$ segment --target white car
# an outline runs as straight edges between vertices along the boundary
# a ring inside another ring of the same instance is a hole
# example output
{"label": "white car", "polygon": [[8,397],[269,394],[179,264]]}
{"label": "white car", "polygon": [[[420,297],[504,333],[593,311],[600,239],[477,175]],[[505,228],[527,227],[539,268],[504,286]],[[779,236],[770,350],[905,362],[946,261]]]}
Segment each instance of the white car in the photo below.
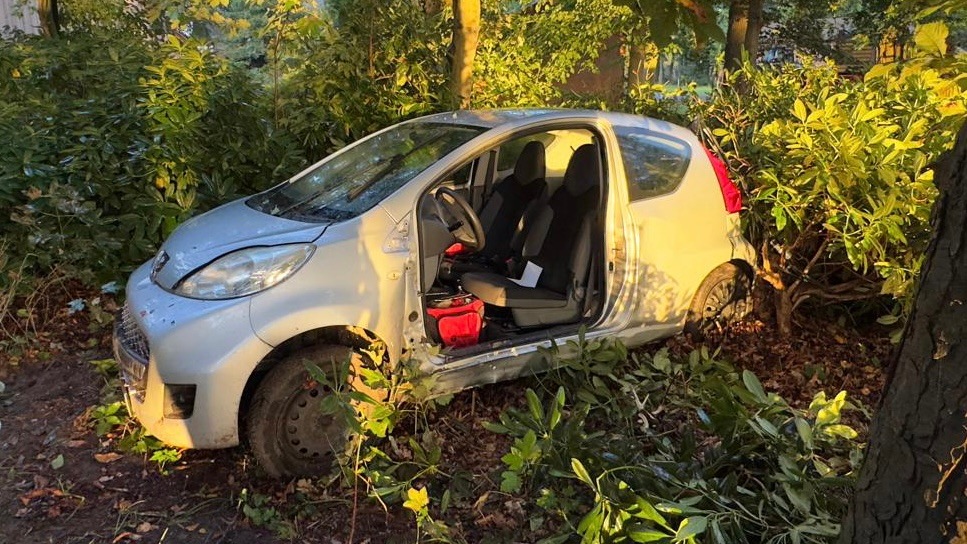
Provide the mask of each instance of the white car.
{"label": "white car", "polygon": [[[267,191],[219,207],[182,224],[163,245],[156,257],[133,272],[126,287],[127,301],[116,327],[114,343],[130,410],[152,434],[168,444],[188,448],[223,448],[247,442],[264,468],[272,475],[317,473],[330,462],[342,429],[318,407],[327,390],[308,376],[307,362],[325,366],[336,361],[386,370],[413,353],[423,353],[420,363],[439,394],[514,378],[549,368],[538,349],[573,338],[583,326],[588,338],[609,336],[633,346],[740,315],[747,309],[754,252],[739,230],[740,196],[721,165],[688,129],[641,116],[578,110],[501,110],[437,114],[397,124],[357,141]],[[366,352],[375,341],[384,346],[382,361],[372,361]]]}

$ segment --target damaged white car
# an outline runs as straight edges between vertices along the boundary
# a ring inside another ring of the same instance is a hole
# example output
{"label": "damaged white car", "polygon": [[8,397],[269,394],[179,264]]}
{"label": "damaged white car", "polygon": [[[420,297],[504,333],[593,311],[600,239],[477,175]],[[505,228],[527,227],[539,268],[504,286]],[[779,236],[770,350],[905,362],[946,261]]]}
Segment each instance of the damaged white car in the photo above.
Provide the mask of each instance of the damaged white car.
{"label": "damaged white car", "polygon": [[[412,352],[438,353],[421,362],[440,394],[547,370],[548,363],[537,349],[572,339],[583,326],[588,337],[613,336],[632,346],[734,317],[747,311],[754,252],[738,229],[741,200],[723,165],[685,128],[641,116],[578,110],[498,110],[439,114],[397,124],[347,146],[276,187],[220,207],[186,222],[171,235],[154,259],[134,271],[127,285],[127,300],[115,332],[115,354],[121,366],[129,408],[150,433],[172,446],[217,449],[247,442],[264,468],[272,475],[319,473],[330,462],[341,428],[318,407],[328,391],[309,377],[305,363],[344,360],[387,370]],[[383,361],[370,361],[365,348],[375,341],[385,346]]]}

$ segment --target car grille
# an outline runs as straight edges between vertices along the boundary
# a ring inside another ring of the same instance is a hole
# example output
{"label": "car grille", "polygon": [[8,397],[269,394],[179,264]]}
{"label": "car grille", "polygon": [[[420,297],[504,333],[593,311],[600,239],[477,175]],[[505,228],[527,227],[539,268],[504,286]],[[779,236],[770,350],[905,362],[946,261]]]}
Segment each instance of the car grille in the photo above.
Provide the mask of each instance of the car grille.
{"label": "car grille", "polygon": [[146,389],[148,363],[150,354],[147,339],[126,306],[117,317],[115,328],[115,352],[125,390],[138,401],[143,403]]}
{"label": "car grille", "polygon": [[149,360],[150,353],[146,337],[125,304],[117,321],[117,336],[122,346],[130,353],[146,364]]}

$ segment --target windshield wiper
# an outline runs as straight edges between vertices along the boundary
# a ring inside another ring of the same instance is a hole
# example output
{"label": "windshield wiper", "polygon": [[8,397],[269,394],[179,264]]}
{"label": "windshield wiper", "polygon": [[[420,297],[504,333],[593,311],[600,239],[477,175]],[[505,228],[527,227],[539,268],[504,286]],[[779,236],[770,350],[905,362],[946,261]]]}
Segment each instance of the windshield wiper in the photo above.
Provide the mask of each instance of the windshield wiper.
{"label": "windshield wiper", "polygon": [[[304,209],[311,205],[318,198],[331,191],[332,187],[325,187],[316,190],[304,199],[295,201],[295,202],[278,212],[278,215],[282,216],[297,209]],[[345,181],[341,180],[340,181],[332,185],[337,187]]]}
{"label": "windshield wiper", "polygon": [[418,151],[432,145],[448,136],[448,132],[442,132],[436,136],[415,145],[407,152],[394,155],[389,161],[389,163],[367,182],[351,190],[347,195],[347,202],[351,202],[377,182],[382,180],[386,174],[397,167],[406,159]]}
{"label": "windshield wiper", "polygon": [[347,202],[351,202],[357,198],[378,181],[382,179],[385,174],[399,165],[409,154],[396,154],[389,160],[387,165],[381,169],[365,183],[349,191],[346,197]]}
{"label": "windshield wiper", "polygon": [[[308,208],[318,198],[331,191],[332,187],[338,187],[346,181],[342,179],[328,185],[328,187],[316,190],[306,198],[295,203],[278,212],[283,215],[294,210],[303,210]],[[367,183],[356,189],[350,190],[347,194],[347,202],[351,202],[363,191],[370,186],[383,175],[391,167],[396,165],[393,164],[383,169]],[[397,155],[390,160],[394,161],[398,158],[402,161],[403,156]],[[358,175],[364,175],[366,170]],[[306,215],[313,215],[311,213]]]}
{"label": "windshield wiper", "polygon": [[281,210],[278,213],[279,216],[284,216],[290,212],[297,209],[307,205],[317,198],[318,198],[328,191],[325,189],[320,189],[313,192],[306,200],[297,201]]}

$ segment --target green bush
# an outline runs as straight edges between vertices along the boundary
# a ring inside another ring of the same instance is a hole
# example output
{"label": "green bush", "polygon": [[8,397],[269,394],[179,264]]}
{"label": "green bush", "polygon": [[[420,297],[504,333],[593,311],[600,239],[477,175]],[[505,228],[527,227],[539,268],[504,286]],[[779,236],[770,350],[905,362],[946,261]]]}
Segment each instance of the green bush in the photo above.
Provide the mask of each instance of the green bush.
{"label": "green bush", "polygon": [[[572,344],[561,371],[551,381],[560,387],[541,398],[529,390],[527,410],[508,410],[490,429],[515,438],[505,460],[501,489],[533,500],[539,510],[532,515],[560,535],[545,542],[565,542],[575,532],[587,543],[620,542],[829,542],[837,533],[861,454],[856,431],[840,422],[841,413],[848,408],[844,391],[831,400],[820,392],[807,410],[793,408],[776,394],[766,392],[752,373],[735,371],[729,364],[711,359],[705,350],[693,352],[686,362],[672,359],[664,349],[653,355],[627,355],[622,345],[603,340],[583,341]],[[560,358],[555,350],[547,356]]]}
{"label": "green bush", "polygon": [[282,78],[278,95],[278,125],[294,137],[314,161],[336,149],[367,134],[404,119],[449,109],[447,50],[450,38],[450,29],[443,14],[427,15],[417,3],[400,0],[385,2],[368,1],[335,3],[333,19],[323,18],[306,27],[306,31],[290,36],[288,61],[291,65]]}
{"label": "green bush", "polygon": [[176,212],[166,216],[162,234],[166,235],[198,208],[206,209],[232,198],[266,188],[272,183],[274,170],[288,162],[301,163],[298,151],[282,158],[283,150],[269,138],[271,127],[262,102],[261,90],[248,72],[232,66],[227,59],[210,52],[204,43],[170,36],[157,52],[155,62],[145,67],[148,76],[140,78],[139,113],[145,120],[144,137],[149,143],[138,158],[144,161],[147,179],[158,190],[163,206]]}
{"label": "green bush", "polygon": [[22,37],[0,42],[0,70],[9,77],[0,78],[0,163],[0,207],[10,212],[0,217],[0,226],[8,245],[8,263],[39,273],[61,264],[102,276],[112,275],[147,258],[176,224],[190,215],[234,197],[264,188],[279,178],[278,166],[302,163],[301,153],[285,150],[285,140],[274,140],[265,117],[260,92],[249,74],[207,51],[202,43],[171,38],[163,45],[129,35],[108,36],[92,33],[78,33],[62,39]]}
{"label": "green bush", "polygon": [[929,215],[936,192],[932,182],[932,165],[952,144],[955,131],[963,121],[967,96],[964,72],[967,56],[948,57],[942,42],[928,36],[942,33],[942,24],[936,23],[919,28],[913,58],[898,65],[878,65],[861,82],[839,79],[834,65],[756,69],[748,65],[734,76],[730,85],[717,91],[703,113],[714,137],[749,197],[748,233],[761,252],[762,277],[776,289],[776,305],[781,330],[789,332],[792,314],[805,300],[844,301],[870,298],[884,294],[907,300],[930,234]]}
{"label": "green bush", "polygon": [[502,2],[484,2],[481,27],[481,36],[474,68],[473,106],[479,108],[506,107],[543,107],[560,104],[564,98],[563,85],[575,72],[594,68],[594,62],[604,45],[604,39],[608,38],[629,14],[626,9],[617,7],[609,0],[588,0],[580,2],[561,2],[540,1],[533,4],[526,11],[510,13]]}
{"label": "green bush", "polygon": [[0,206],[6,211],[0,223],[13,255],[27,256],[31,266],[48,268],[58,263],[77,264],[96,269],[108,268],[129,251],[146,255],[144,236],[130,236],[131,246],[124,248],[122,242],[135,228],[124,233],[116,217],[123,213],[139,216],[154,205],[137,187],[140,168],[126,159],[129,151],[140,145],[141,122],[137,113],[137,82],[150,58],[150,51],[136,43],[121,40],[110,43],[83,35],[73,39],[60,41],[26,38],[0,43],[0,65],[5,75],[0,98],[0,141],[5,142],[0,157]]}

